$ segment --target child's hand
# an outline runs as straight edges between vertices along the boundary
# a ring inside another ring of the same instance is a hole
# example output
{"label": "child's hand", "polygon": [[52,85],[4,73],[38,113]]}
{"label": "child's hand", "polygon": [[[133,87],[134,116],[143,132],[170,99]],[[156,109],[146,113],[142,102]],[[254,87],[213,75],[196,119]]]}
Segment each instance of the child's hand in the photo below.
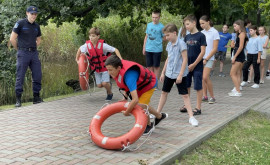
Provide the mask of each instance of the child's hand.
{"label": "child's hand", "polygon": [[143,50],[143,55],[146,55],[146,52],[144,47]]}
{"label": "child's hand", "polygon": [[257,59],[257,64],[260,64],[260,58]]}
{"label": "child's hand", "polygon": [[235,62],[235,57],[233,57],[231,61],[232,64],[236,63]]}
{"label": "child's hand", "polygon": [[207,61],[208,62],[205,58],[203,61],[204,66],[205,64],[206,66]]}
{"label": "child's hand", "polygon": [[121,111],[124,115],[125,116],[130,116],[130,113],[128,113],[125,111]]}
{"label": "child's hand", "polygon": [[160,80],[163,84],[164,80],[165,75],[163,74],[161,74],[160,79]]}
{"label": "child's hand", "polygon": [[182,76],[178,76],[176,80],[176,84],[180,84],[182,81]]}
{"label": "child's hand", "polygon": [[195,68],[195,64],[193,63],[189,65],[188,68],[189,72],[192,72],[194,69]]}

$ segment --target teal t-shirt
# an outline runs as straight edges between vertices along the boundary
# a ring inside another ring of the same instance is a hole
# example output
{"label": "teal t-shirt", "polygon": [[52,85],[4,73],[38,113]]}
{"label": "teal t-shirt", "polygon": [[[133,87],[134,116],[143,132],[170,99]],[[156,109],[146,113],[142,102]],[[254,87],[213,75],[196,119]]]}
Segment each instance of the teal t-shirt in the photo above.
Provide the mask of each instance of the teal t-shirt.
{"label": "teal t-shirt", "polygon": [[164,25],[161,23],[155,24],[152,22],[147,24],[146,33],[148,37],[147,36],[146,46],[145,48],[147,52],[162,52],[163,50],[162,42],[164,34],[162,32],[163,27],[164,29]]}

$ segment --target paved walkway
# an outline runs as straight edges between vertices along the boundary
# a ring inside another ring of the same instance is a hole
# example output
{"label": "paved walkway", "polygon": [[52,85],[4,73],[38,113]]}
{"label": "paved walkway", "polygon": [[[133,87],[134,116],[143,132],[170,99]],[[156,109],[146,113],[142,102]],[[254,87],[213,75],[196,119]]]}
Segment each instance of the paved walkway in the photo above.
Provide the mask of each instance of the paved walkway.
{"label": "paved walkway", "polygon": [[[188,115],[179,112],[179,107],[183,105],[183,101],[174,88],[168,98],[167,103],[164,108],[164,112],[169,113],[169,118],[160,123],[145,144],[136,151],[130,152],[107,150],[98,147],[92,143],[87,132],[91,119],[105,102],[105,96],[103,90],[91,95],[87,94],[50,102],[43,103],[0,112],[0,164],[106,164],[169,164],[173,162],[187,151],[191,150],[205,140],[222,128],[229,122],[247,111],[253,106],[257,104],[257,109],[262,109],[262,111],[270,111],[270,102],[268,98],[270,97],[270,80],[266,81],[259,89],[253,89],[249,87],[245,87],[243,93],[243,97],[230,97],[226,94],[234,87],[228,74],[230,65],[226,65],[226,71],[227,77],[219,77],[215,74],[212,78],[214,86],[214,92],[217,100],[216,104],[202,103],[202,115],[196,117],[199,122],[199,127],[192,127],[188,122]],[[135,121],[133,117],[125,117],[121,114],[117,114],[105,121],[101,131],[107,136],[115,136],[120,135],[128,131],[133,125]],[[161,91],[157,90],[152,99],[151,105],[156,108],[158,104]],[[122,98],[114,84],[113,90],[114,94],[113,103]],[[192,105],[195,105],[195,91],[191,91]],[[143,141],[146,137],[142,137],[131,147],[135,147]]]}

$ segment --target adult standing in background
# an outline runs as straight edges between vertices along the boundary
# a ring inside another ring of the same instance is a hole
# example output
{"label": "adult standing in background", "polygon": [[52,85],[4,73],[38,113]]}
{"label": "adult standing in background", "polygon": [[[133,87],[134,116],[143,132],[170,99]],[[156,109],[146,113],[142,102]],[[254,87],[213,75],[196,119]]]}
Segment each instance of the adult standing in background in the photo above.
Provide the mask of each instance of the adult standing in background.
{"label": "adult standing in background", "polygon": [[32,74],[33,97],[33,103],[36,104],[44,101],[40,98],[41,82],[42,76],[41,68],[41,64],[38,55],[37,47],[41,41],[41,32],[40,27],[35,21],[37,17],[38,13],[37,7],[33,6],[29,6],[26,11],[27,18],[18,21],[13,28],[10,39],[10,41],[13,46],[17,51],[16,77],[16,83],[15,87],[16,95],[16,102],[15,107],[21,107],[21,98],[23,91],[23,86],[24,82],[25,74],[29,66],[30,70],[31,68]]}

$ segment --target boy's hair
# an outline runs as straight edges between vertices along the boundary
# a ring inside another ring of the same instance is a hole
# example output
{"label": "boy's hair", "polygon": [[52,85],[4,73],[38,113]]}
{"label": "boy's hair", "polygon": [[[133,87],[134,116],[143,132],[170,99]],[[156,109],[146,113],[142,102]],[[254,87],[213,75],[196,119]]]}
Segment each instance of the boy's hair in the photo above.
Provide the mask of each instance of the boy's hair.
{"label": "boy's hair", "polygon": [[227,26],[228,30],[229,29],[229,25],[227,24],[223,24],[223,26]]}
{"label": "boy's hair", "polygon": [[191,15],[187,15],[184,19],[183,22],[188,21],[197,23],[197,18],[193,15],[189,14]]}
{"label": "boy's hair", "polygon": [[178,30],[176,25],[172,23],[167,24],[163,29],[162,28],[163,33],[167,32],[171,33],[176,32],[176,34],[178,34]]}
{"label": "boy's hair", "polygon": [[93,34],[100,35],[100,31],[99,28],[95,27],[94,27],[89,30],[89,34]]}
{"label": "boy's hair", "polygon": [[118,66],[121,66],[122,69],[123,65],[120,58],[116,55],[112,55],[108,57],[105,62],[105,66],[110,65],[114,67],[114,68],[118,68]]}
{"label": "boy's hair", "polygon": [[204,14],[201,18],[200,16],[200,20],[207,21],[205,22],[209,22],[210,26],[213,27],[213,23],[210,19],[209,16],[205,15]]}
{"label": "boy's hair", "polygon": [[159,10],[153,10],[152,13],[155,14],[159,14],[160,17],[161,15],[161,11]]}
{"label": "boy's hair", "polygon": [[248,19],[245,19],[244,24],[244,26],[248,26],[246,25],[252,22]]}

